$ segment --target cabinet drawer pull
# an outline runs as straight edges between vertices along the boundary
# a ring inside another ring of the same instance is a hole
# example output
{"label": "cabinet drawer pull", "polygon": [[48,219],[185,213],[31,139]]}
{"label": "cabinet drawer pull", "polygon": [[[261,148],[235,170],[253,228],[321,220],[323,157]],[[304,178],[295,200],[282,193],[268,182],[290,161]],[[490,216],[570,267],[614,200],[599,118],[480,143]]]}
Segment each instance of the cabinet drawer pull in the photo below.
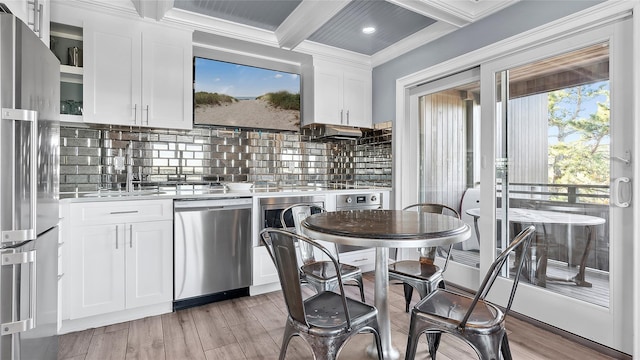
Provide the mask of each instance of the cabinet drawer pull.
{"label": "cabinet drawer pull", "polygon": [[123,214],[127,214],[138,213],[138,211],[137,210],[133,210],[131,211],[118,211],[110,212],[111,215]]}
{"label": "cabinet drawer pull", "polygon": [[353,262],[361,262],[366,261],[369,259],[367,258],[360,258],[362,259],[357,259],[351,261]]}

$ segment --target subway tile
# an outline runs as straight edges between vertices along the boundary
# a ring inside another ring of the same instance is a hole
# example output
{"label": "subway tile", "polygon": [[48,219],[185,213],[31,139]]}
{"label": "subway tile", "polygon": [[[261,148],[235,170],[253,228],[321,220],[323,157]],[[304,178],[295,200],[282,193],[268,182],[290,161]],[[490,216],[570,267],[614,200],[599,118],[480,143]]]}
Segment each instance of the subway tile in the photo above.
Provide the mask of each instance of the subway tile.
{"label": "subway tile", "polygon": [[88,183],[88,179],[89,179],[87,175],[64,175],[65,183],[72,183],[81,184]]}
{"label": "subway tile", "polygon": [[79,138],[100,139],[101,137],[101,132],[100,130],[86,129],[77,129],[77,137]]}
{"label": "subway tile", "polygon": [[77,174],[94,175],[98,175],[101,173],[102,167],[100,166],[78,166],[77,169]]}
{"label": "subway tile", "polygon": [[[62,182],[80,180],[95,184],[101,179],[104,187],[126,180],[126,175],[112,168],[112,157],[129,144],[128,139],[134,140],[133,163],[145,174],[149,174],[147,181],[164,181],[179,170],[184,174],[189,173],[189,180],[198,181],[209,174],[259,181],[263,179],[296,182],[309,180],[328,181],[333,178],[340,179],[371,180],[371,169],[376,169],[383,181],[391,182],[391,157],[390,132],[367,133],[360,141],[309,142],[307,135],[300,134],[221,129],[202,127],[188,131],[153,129],[139,129],[135,131],[127,127],[105,126],[95,126],[90,129],[81,129],[62,127],[61,172],[70,173],[65,175],[89,175],[89,179],[69,177],[60,178]],[[76,164],[89,170],[79,170],[93,174],[78,174]],[[94,161],[103,162],[103,167],[91,167]],[[176,159],[181,153],[186,162],[181,162]],[[75,184],[63,184],[67,188],[73,188]],[[289,162],[294,162],[293,169],[289,169]],[[93,173],[101,170],[102,176]]]}

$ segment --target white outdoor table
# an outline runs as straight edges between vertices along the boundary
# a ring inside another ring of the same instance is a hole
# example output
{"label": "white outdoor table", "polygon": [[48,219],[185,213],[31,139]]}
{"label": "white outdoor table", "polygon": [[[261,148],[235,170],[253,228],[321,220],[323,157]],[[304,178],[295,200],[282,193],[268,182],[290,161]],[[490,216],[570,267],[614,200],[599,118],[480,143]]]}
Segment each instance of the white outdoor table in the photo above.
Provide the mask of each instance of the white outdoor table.
{"label": "white outdoor table", "polygon": [[[350,211],[325,212],[313,215],[305,219],[302,223],[302,231],[311,238],[341,244],[376,248],[375,279],[375,305],[378,310],[378,319],[384,359],[398,359],[400,353],[392,347],[388,299],[389,281],[388,274],[389,248],[413,248],[439,246],[444,246],[463,241],[469,238],[471,234],[470,226],[455,217],[444,215],[412,211],[390,210],[354,210]],[[368,348],[369,355],[376,356],[376,349],[374,344]]]}
{"label": "white outdoor table", "polygon": [[[562,212],[519,208],[509,208],[508,219],[510,223],[539,225],[552,224],[557,224],[579,226],[584,226],[587,230],[588,238],[580,263],[578,273],[573,277],[568,279],[554,278],[550,278],[546,276],[547,261],[546,256],[546,252],[543,252],[543,257],[540,261],[540,265],[536,270],[536,285],[542,286],[546,286],[546,280],[572,282],[579,286],[588,287],[592,287],[591,283],[585,281],[585,273],[586,263],[590,249],[595,237],[595,232],[591,227],[603,224],[607,221],[602,218],[594,216]],[[480,208],[467,209],[466,213],[474,218],[474,225],[477,236],[479,240],[478,218],[480,217]],[[502,217],[502,213],[501,209],[496,209],[496,218],[500,220]]]}

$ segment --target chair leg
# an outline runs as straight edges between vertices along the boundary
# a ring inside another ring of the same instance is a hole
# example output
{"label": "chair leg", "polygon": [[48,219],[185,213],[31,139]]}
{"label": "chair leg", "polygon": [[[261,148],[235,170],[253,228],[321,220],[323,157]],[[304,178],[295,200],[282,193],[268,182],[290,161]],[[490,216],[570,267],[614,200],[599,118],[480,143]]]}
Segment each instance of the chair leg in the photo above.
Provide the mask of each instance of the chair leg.
{"label": "chair leg", "polygon": [[478,354],[480,360],[500,360],[500,345],[503,340],[505,333],[504,331],[498,333],[494,333],[490,335],[483,335],[467,336],[462,334],[466,341],[471,344]]}
{"label": "chair leg", "polygon": [[291,328],[289,324],[288,323],[285,327],[282,343],[279,356],[279,360],[284,360],[286,355],[288,344],[293,336],[295,336],[295,331]]}
{"label": "chair leg", "polygon": [[416,327],[415,320],[413,314],[412,314],[408,336],[406,352],[405,353],[405,360],[411,360],[415,359],[415,356],[417,348],[419,336],[419,333],[416,334]]}
{"label": "chair leg", "polygon": [[377,329],[371,328],[371,331],[374,337],[374,340],[376,345],[378,357],[378,360],[384,360],[380,334],[379,333]]}
{"label": "chair leg", "polygon": [[506,332],[505,333],[502,339],[501,348],[501,352],[503,359],[504,360],[512,360],[512,356],[510,350],[508,339]]}
{"label": "chair leg", "polygon": [[441,337],[441,333],[439,332],[437,333],[426,333],[427,343],[428,341],[429,352],[432,360],[435,360]]}
{"label": "chair leg", "polygon": [[338,352],[346,340],[346,338],[340,337],[334,338],[320,339],[313,337],[303,336],[312,349],[313,354],[315,359],[322,360],[336,360]]}
{"label": "chair leg", "polygon": [[356,281],[360,291],[361,296],[361,300],[364,304],[365,300],[365,296],[364,291],[363,280],[361,274],[354,279]]}
{"label": "chair leg", "polygon": [[413,291],[413,287],[410,285],[406,283],[403,283],[404,289],[404,295],[406,304],[405,311],[406,312],[408,313],[409,312],[409,308],[412,297]]}

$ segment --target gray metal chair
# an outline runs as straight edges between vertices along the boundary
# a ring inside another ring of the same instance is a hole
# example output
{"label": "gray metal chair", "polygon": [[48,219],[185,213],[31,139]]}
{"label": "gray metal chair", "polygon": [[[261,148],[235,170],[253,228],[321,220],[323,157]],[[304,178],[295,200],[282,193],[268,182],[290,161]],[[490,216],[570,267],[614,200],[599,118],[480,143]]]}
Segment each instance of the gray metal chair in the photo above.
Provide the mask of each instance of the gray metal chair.
{"label": "gray metal chair", "polygon": [[[414,287],[418,292],[421,299],[438,287],[444,288],[444,280],[442,274],[446,269],[450,256],[452,246],[449,246],[448,250],[444,256],[445,262],[442,268],[434,264],[436,251],[441,249],[436,247],[430,248],[422,248],[418,249],[421,255],[419,260],[402,260],[389,265],[389,279],[394,280],[401,281],[404,287],[405,305],[405,311],[409,313],[409,308],[413,293]],[[442,214],[448,212],[453,216],[460,218],[459,212],[448,206],[442,204],[426,203],[420,203],[405,207],[403,210],[408,210],[415,209],[421,212],[438,213]],[[394,249],[392,254],[396,253],[398,249]]]}
{"label": "gray metal chair", "polygon": [[338,293],[331,291],[322,291],[303,301],[302,294],[299,268],[297,262],[296,244],[307,244],[320,251],[330,259],[329,263],[337,269],[340,265],[330,252],[320,244],[307,237],[288,231],[277,229],[269,228],[261,231],[261,237],[277,269],[288,313],[279,359],[284,360],[288,344],[293,336],[301,336],[310,346],[316,359],[335,359],[343,345],[351,336],[363,332],[373,333],[377,348],[378,358],[382,359],[382,350],[377,319],[377,309],[372,306],[345,296],[341,277],[337,275]]}
{"label": "gray metal chair", "polygon": [[[336,289],[338,284],[337,274],[333,265],[330,261],[322,261],[316,260],[313,247],[305,243],[299,243],[300,261],[300,270],[302,273],[302,281],[307,283],[315,288],[317,292],[324,291],[331,291]],[[281,224],[283,228],[290,228],[292,221],[297,234],[303,235],[301,228],[301,224],[304,219],[314,213],[325,212],[324,208],[314,204],[301,203],[290,206],[285,209],[281,212]],[[359,287],[362,302],[365,302],[362,272],[359,267],[347,264],[340,263],[336,244],[327,242],[317,241],[326,248],[331,250],[332,255],[338,260],[340,272],[343,281],[353,281],[355,284],[346,283],[345,285],[354,285]]]}
{"label": "gray metal chair", "polygon": [[525,256],[520,256],[515,267],[515,275],[508,302],[504,312],[498,307],[484,299],[497,277],[501,272],[511,253],[520,246],[525,252],[529,247],[535,231],[535,226],[530,226],[518,234],[510,244],[497,258],[489,269],[474,298],[444,289],[437,289],[419,302],[412,310],[410,326],[405,360],[414,359],[418,340],[422,333],[427,333],[428,342],[431,359],[435,360],[442,332],[453,334],[470,344],[481,360],[492,360],[499,359],[500,352],[505,360],[512,360],[505,325],[505,318],[512,304],[520,277]]}

